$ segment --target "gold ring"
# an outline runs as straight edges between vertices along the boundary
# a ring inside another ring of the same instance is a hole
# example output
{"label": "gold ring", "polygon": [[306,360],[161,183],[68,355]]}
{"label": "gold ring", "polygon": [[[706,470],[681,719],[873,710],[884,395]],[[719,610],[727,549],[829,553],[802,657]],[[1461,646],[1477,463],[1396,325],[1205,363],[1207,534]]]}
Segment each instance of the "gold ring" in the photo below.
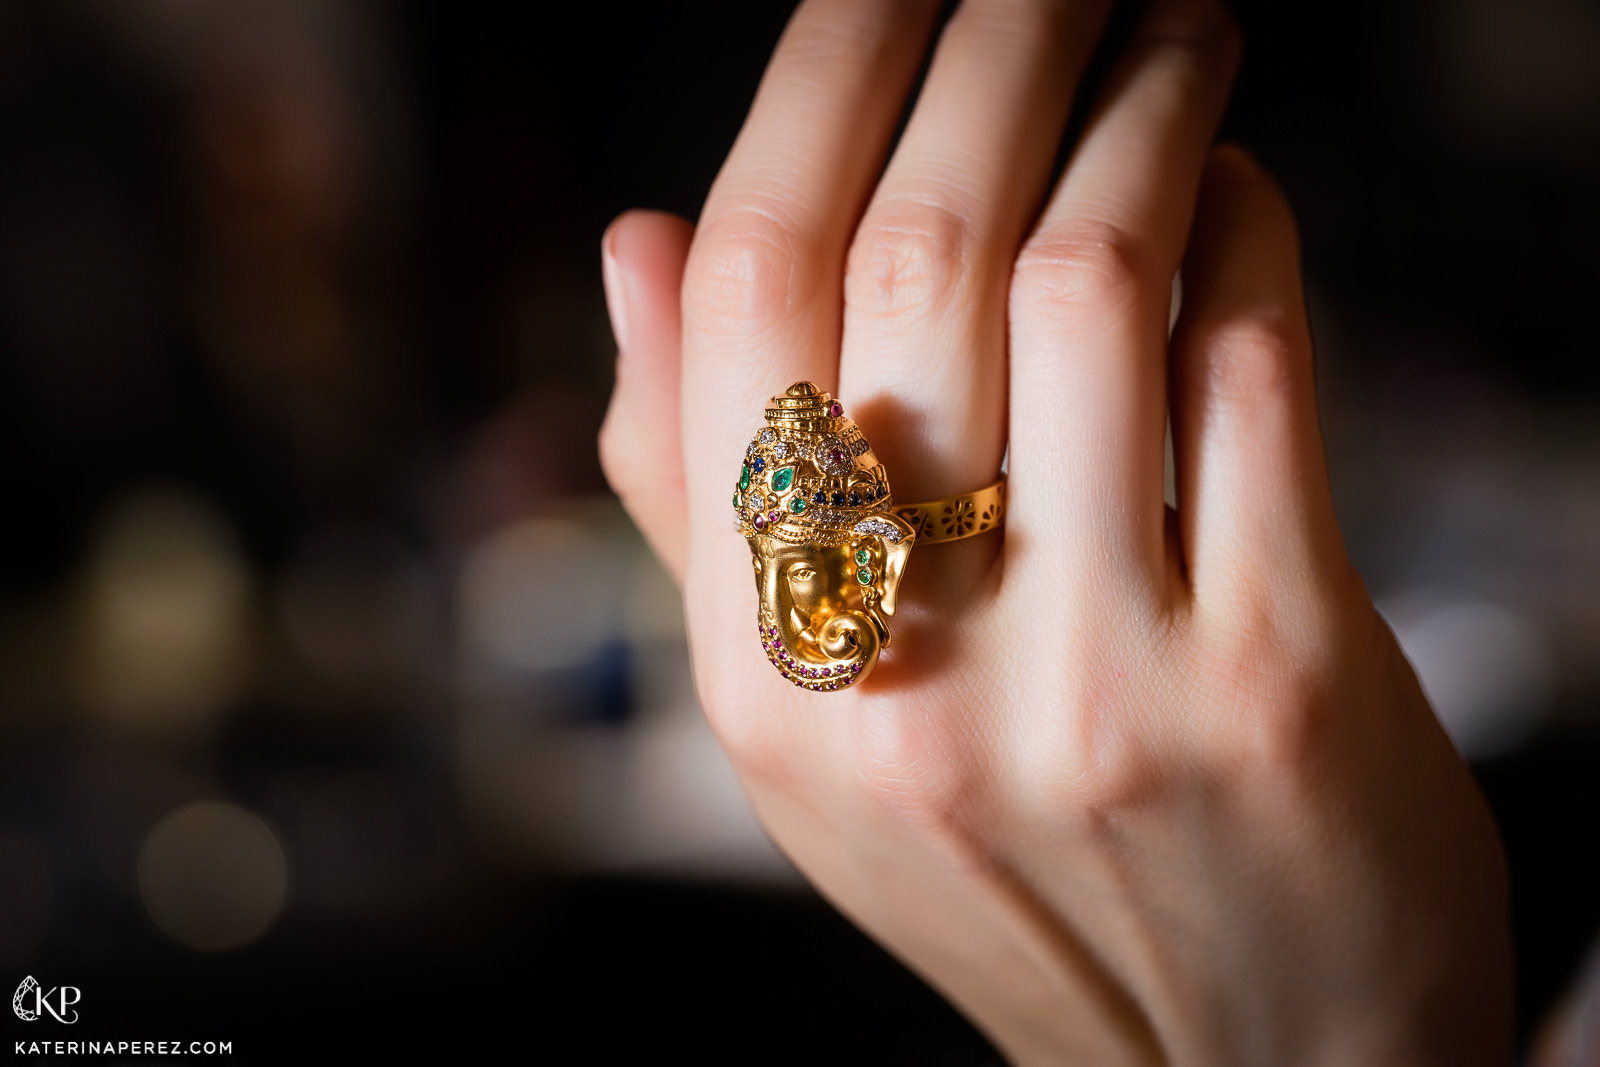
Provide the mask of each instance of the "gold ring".
{"label": "gold ring", "polygon": [[861,684],[891,641],[887,618],[894,614],[898,588],[912,545],[961,539],[1001,528],[1005,515],[1005,478],[976,492],[934,502],[895,505],[885,468],[839,402],[804,380],[769,401],[764,424],[748,445],[733,496],[738,528],[750,546],[758,593],[758,628],[764,653],[781,675],[795,685],[813,691],[837,691]]}

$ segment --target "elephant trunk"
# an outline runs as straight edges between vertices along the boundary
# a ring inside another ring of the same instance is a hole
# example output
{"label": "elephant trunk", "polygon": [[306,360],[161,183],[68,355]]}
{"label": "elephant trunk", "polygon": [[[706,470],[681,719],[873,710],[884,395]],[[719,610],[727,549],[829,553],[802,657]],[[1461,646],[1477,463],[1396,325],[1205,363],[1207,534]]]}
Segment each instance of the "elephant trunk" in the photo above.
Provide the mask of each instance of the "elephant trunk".
{"label": "elephant trunk", "polygon": [[818,630],[815,643],[801,641],[784,623],[782,615],[774,624],[763,617],[759,623],[763,647],[775,668],[796,686],[816,691],[844,689],[864,679],[875,664],[883,644],[880,628],[866,612],[845,610],[832,614]]}

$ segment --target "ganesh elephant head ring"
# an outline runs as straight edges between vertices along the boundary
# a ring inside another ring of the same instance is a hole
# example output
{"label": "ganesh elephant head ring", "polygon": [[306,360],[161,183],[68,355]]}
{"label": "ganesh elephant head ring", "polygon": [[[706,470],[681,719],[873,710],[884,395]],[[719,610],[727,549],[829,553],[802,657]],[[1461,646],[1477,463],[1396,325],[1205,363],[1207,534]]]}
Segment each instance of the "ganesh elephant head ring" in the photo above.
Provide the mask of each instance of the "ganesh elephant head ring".
{"label": "ganesh elephant head ring", "polygon": [[800,688],[816,692],[839,691],[861,685],[890,641],[889,618],[894,614],[900,581],[913,545],[955,540],[999,529],[1004,521],[1005,479],[973,493],[921,504],[895,504],[886,470],[840,402],[803,380],[769,401],[763,424],[747,447],[732,500],[738,527],[750,547],[758,592],[758,631],[764,653],[781,676]]}

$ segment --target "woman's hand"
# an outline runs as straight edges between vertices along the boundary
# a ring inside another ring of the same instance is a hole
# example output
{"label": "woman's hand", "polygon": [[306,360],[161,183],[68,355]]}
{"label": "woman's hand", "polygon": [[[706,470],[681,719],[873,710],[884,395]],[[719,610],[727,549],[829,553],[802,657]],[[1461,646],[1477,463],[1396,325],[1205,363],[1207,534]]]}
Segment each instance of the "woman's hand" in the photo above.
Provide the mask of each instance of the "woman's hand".
{"label": "woman's hand", "polygon": [[[944,31],[908,127],[882,171],[893,130],[933,29],[937,2],[806,0],[792,18],[695,229],[672,217],[630,212],[606,232],[604,271],[620,348],[617,390],[599,444],[609,479],[684,591],[698,692],[764,826],[824,895],[956,1002],[1019,1064],[1505,1064],[1511,1051],[1505,868],[1492,819],[1341,546],[1322,455],[1293,218],[1277,186],[1241,149],[1211,147],[1239,56],[1237,31],[1209,0],[1155,2],[1100,95],[1062,178],[1049,177],[1072,97],[1105,18],[1106,0],[965,0]],[[901,585],[894,645],[861,690],[822,695],[797,690],[771,670],[754,638],[750,553],[730,522],[726,497],[767,397],[804,378],[841,397],[908,501],[952,496],[994,482],[1009,442],[1009,517],[1003,534],[917,548]],[[1177,509],[1164,505],[1164,437],[1171,408]],[[1181,312],[1169,338],[1172,280],[1182,267]]]}

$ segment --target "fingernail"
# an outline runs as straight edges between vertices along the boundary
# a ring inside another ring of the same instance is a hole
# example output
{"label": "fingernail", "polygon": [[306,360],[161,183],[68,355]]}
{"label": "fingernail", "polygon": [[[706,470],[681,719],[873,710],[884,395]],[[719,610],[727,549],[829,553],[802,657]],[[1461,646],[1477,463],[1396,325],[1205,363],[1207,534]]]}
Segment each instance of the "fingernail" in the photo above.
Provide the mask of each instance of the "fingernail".
{"label": "fingernail", "polygon": [[614,223],[606,232],[602,240],[602,273],[607,305],[614,336],[620,353],[628,347],[626,330],[627,314],[626,310],[625,289],[620,277],[620,268],[616,252],[616,227]]}

